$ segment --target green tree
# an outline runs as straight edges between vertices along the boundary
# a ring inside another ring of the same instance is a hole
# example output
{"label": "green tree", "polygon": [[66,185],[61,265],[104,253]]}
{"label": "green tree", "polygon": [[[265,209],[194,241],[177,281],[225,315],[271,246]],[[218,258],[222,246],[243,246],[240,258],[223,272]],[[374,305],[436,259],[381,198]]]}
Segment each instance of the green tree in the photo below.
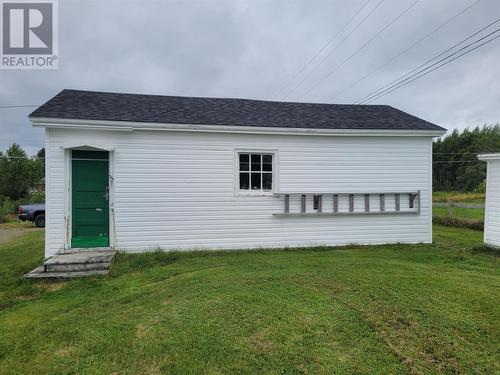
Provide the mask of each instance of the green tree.
{"label": "green tree", "polygon": [[43,176],[43,163],[41,159],[36,158],[32,159],[28,157],[25,151],[17,144],[12,144],[6,152],[0,154],[0,195],[8,197],[15,200],[26,196],[32,187],[40,181]]}

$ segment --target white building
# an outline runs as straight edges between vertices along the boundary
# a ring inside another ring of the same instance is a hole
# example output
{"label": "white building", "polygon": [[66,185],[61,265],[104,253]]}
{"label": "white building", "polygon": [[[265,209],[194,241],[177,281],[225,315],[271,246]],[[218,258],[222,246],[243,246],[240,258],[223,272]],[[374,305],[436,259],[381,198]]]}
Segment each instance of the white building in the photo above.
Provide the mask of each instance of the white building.
{"label": "white building", "polygon": [[496,153],[492,154],[482,154],[478,156],[479,159],[487,162],[487,171],[485,217],[484,238],[484,242],[489,245],[500,247],[500,153]]}
{"label": "white building", "polygon": [[30,118],[34,126],[45,128],[47,216],[46,233],[46,256],[72,248],[111,248],[133,252],[161,248],[166,250],[267,248],[328,245],[432,242],[432,138],[444,134],[443,128],[388,106],[291,103],[234,99],[177,97],[64,90],[32,113]]}

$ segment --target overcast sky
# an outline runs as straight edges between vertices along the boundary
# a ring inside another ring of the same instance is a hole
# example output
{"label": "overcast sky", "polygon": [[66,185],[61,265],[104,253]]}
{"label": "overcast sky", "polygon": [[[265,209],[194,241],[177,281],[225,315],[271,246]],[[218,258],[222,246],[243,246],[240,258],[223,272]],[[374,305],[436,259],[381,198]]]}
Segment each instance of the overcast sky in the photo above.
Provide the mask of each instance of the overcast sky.
{"label": "overcast sky", "polygon": [[[377,33],[412,4],[416,0],[385,0],[355,31],[351,32],[382,0],[372,0],[358,13],[367,0],[185,0],[75,1],[59,1],[59,68],[55,70],[0,70],[0,105],[19,105],[42,104],[64,88],[173,95],[250,98],[280,100],[299,101],[352,103],[438,54],[500,17],[500,0],[482,0],[442,28],[387,65],[383,65],[475,1],[471,0],[420,0],[395,22],[367,44]],[[500,38],[442,68],[374,102],[393,106],[450,129],[500,122]],[[32,128],[27,117],[32,108],[0,109],[0,151],[14,141],[23,145],[31,154],[43,146],[43,131]],[[315,60],[302,71],[303,66],[330,40],[331,42]],[[355,18],[335,39],[331,39],[355,13]],[[383,67],[351,88],[351,84],[381,66]],[[345,61],[364,45],[360,52]],[[498,22],[490,31],[500,27]]]}

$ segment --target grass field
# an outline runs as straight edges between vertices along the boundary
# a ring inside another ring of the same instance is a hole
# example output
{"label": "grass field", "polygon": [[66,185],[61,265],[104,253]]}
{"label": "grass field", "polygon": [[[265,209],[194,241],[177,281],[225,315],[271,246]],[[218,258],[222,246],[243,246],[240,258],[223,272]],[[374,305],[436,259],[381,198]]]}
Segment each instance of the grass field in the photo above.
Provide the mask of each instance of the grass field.
{"label": "grass field", "polygon": [[[485,212],[484,208],[469,208],[453,207],[452,212],[452,220],[448,220],[448,211],[447,207],[433,207],[433,220],[435,224],[443,224],[448,226],[461,227],[466,227],[474,229],[484,229],[484,224]],[[484,204],[485,200],[485,194],[481,193],[442,192],[433,192],[433,202],[451,202],[459,204]]]}
{"label": "grass field", "polygon": [[0,247],[0,374],[160,374],[208,373],[341,374],[498,373],[500,360],[498,348],[500,344],[500,258],[481,247],[482,232],[445,227],[435,227],[435,244],[377,246],[306,250],[170,254],[120,255],[115,262],[112,277],[76,280],[68,282],[22,282],[19,277],[42,261],[43,232],[31,232]]}
{"label": "grass field", "polygon": [[449,202],[464,203],[485,203],[485,193],[474,193],[452,192],[433,192],[433,202],[446,202],[451,201]]}

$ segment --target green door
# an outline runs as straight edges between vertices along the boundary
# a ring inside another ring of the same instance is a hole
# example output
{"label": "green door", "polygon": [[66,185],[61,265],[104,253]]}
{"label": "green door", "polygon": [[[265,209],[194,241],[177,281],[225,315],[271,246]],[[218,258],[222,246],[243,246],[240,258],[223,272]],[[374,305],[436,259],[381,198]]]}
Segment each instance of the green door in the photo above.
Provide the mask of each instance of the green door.
{"label": "green door", "polygon": [[109,153],[97,151],[86,151],[72,150],[72,233],[71,248],[109,247],[109,218],[108,187]]}

